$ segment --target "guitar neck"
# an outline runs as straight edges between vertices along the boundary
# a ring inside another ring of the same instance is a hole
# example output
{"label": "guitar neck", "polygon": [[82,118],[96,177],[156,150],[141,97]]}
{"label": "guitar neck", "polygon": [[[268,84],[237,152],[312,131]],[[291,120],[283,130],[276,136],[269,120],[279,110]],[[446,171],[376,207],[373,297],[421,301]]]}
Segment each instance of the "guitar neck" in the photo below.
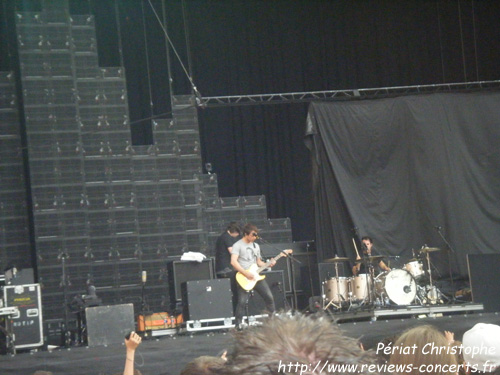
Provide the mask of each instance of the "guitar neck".
{"label": "guitar neck", "polygon": [[[258,273],[259,273],[266,268],[268,268],[271,262],[271,260],[268,260],[265,265],[260,267],[255,271]],[[271,259],[275,261],[286,255],[283,253],[281,253],[275,257]]]}

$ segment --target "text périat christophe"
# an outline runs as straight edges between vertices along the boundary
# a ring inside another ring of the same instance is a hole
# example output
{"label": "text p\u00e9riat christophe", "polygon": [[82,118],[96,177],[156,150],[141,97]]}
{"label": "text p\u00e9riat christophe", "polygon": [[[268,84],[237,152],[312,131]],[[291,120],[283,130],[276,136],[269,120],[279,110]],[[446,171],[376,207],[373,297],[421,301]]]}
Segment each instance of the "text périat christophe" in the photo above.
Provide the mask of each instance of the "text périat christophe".
{"label": "text p\u00e9riat christophe", "polygon": [[[494,355],[496,347],[489,347],[484,345],[471,347],[465,347],[461,344],[455,346],[451,345],[439,346],[432,343],[428,343],[422,347],[421,354],[426,355],[433,354],[437,355],[446,354],[450,354],[454,355],[461,354],[465,354],[469,355],[473,358],[478,355]],[[376,351],[377,355],[381,354],[390,355],[396,354],[405,355],[413,355],[417,354],[418,347],[416,345],[408,346],[400,345],[386,346],[382,343],[378,343]]]}

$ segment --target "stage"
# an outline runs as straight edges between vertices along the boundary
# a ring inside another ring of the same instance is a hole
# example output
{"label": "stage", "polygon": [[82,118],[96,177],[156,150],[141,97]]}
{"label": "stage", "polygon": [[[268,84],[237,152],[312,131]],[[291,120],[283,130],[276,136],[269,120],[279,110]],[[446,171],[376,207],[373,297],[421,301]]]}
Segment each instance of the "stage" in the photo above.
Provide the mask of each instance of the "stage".
{"label": "stage", "polygon": [[[125,346],[120,344],[106,346],[90,347],[76,347],[57,349],[49,351],[41,350],[31,353],[19,353],[15,356],[7,355],[0,356],[0,374],[5,375],[30,375],[39,370],[50,371],[54,374],[94,375],[122,374],[125,358]],[[136,367],[145,375],[178,375],[187,362],[201,355],[217,355],[224,349],[231,351],[232,342],[231,333],[227,331],[215,331],[211,332],[187,333],[151,339],[143,341],[136,355]],[[436,326],[441,330],[447,330],[455,332],[455,337],[460,340],[464,332],[479,322],[491,323],[500,325],[500,314],[475,312],[471,314],[464,314],[456,311],[452,314],[445,315],[446,312],[452,312],[449,306],[434,306],[435,308],[448,309],[442,316],[436,311],[433,317],[417,318],[409,318],[403,315],[378,316],[376,321],[372,320],[370,316],[360,320],[355,320],[340,322],[344,319],[336,319],[339,326],[347,336],[359,339],[366,349],[374,348],[380,340],[414,326],[424,324],[431,324]],[[467,306],[467,308],[477,308],[477,306]],[[339,314],[333,314],[334,318]]]}
{"label": "stage", "polygon": [[477,303],[462,303],[460,304],[449,304],[427,305],[417,305],[382,307],[364,309],[362,308],[336,312],[331,313],[334,319],[337,323],[354,321],[367,320],[375,321],[380,319],[403,318],[420,318],[427,317],[432,318],[446,315],[459,314],[465,314],[475,312],[482,312],[484,308],[483,304]]}

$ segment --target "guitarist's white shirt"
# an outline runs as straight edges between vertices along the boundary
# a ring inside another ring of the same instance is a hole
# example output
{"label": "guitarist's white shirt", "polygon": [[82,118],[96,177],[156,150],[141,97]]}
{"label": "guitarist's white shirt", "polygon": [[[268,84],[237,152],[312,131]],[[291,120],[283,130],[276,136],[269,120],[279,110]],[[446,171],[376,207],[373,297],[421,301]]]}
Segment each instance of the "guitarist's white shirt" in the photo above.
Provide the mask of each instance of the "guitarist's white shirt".
{"label": "guitarist's white shirt", "polygon": [[259,245],[254,242],[250,243],[245,242],[242,238],[233,245],[231,254],[238,255],[238,262],[244,270],[249,269],[252,265],[257,263],[257,259],[261,259],[261,254]]}

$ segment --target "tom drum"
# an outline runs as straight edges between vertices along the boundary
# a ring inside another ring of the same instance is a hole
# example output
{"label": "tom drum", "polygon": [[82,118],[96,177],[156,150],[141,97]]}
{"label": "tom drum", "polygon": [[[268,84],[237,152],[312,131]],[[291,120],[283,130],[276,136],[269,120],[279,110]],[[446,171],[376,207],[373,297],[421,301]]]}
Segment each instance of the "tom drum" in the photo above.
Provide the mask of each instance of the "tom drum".
{"label": "tom drum", "polygon": [[417,280],[423,276],[425,274],[422,262],[417,260],[413,261],[412,261],[405,264],[404,268]]}
{"label": "tom drum", "polygon": [[349,286],[350,282],[350,278],[344,277],[337,278],[331,278],[324,282],[324,287],[325,295],[328,301],[332,301],[337,303],[348,300]]}
{"label": "tom drum", "polygon": [[369,274],[359,274],[353,278],[353,294],[356,300],[363,300],[368,299],[369,295],[369,284],[371,280],[371,278]]}

